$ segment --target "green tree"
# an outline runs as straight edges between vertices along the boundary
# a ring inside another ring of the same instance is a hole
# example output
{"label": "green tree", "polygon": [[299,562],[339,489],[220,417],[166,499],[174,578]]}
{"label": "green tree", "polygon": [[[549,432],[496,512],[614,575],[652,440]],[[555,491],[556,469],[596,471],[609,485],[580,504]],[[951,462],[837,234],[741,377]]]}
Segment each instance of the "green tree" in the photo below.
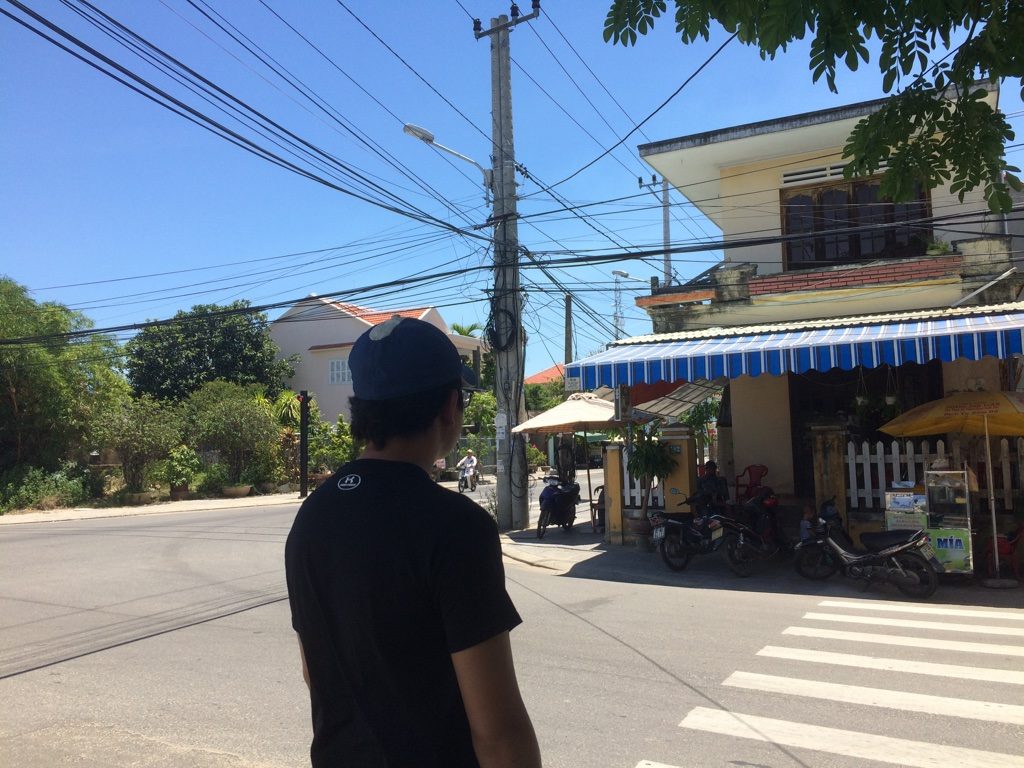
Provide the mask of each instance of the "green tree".
{"label": "green tree", "polygon": [[[831,91],[837,92],[837,69],[842,66],[852,71],[870,60],[868,44],[875,37],[880,43],[878,63],[886,93],[894,93],[885,106],[858,122],[844,149],[847,177],[874,175],[887,162],[880,193],[900,202],[912,198],[917,183],[932,188],[952,180],[951,190],[960,195],[981,186],[992,211],[1008,211],[1013,207],[1008,188],[1021,189],[1017,168],[1006,163],[1004,146],[1015,137],[1005,117],[981,100],[986,93],[976,87],[978,82],[1012,80],[1024,96],[1024,6],[1019,2],[969,2],[965,0],[916,0],[899,4],[882,0],[777,0],[773,2],[713,2],[709,0],[675,0],[675,29],[685,45],[709,37],[712,21],[734,34],[741,43],[758,47],[762,58],[773,58],[794,41],[811,36],[809,68],[816,83],[823,75]],[[604,38],[628,46],[652,29],[667,8],[666,0],[613,0],[605,21]]]}
{"label": "green tree", "polygon": [[76,458],[86,447],[88,428],[94,413],[127,394],[129,388],[115,367],[118,360],[118,345],[111,337],[85,334],[92,326],[91,320],[57,303],[38,303],[31,299],[26,288],[9,279],[0,277],[0,471],[16,465],[32,465],[54,470],[63,458]]}
{"label": "green tree", "polygon": [[266,314],[248,310],[249,302],[242,300],[226,305],[196,305],[191,310],[178,312],[170,322],[145,328],[126,344],[128,379],[137,394],[149,394],[159,399],[182,400],[208,382],[219,380],[244,385],[257,384],[268,397],[274,398],[283,390],[285,380],[294,373],[290,360],[276,360],[278,349],[270,338]]}
{"label": "green tree", "polygon": [[226,466],[229,484],[239,484],[248,469],[264,459],[267,452],[272,450],[278,439],[278,424],[265,398],[261,398],[258,385],[245,386],[225,381],[215,381],[204,384],[189,397],[186,405],[187,425],[186,436],[196,448],[219,451],[220,462]]}
{"label": "green tree", "polygon": [[642,495],[641,519],[646,521],[654,477],[665,480],[678,465],[677,459],[671,454],[667,445],[659,441],[653,433],[640,427],[635,430],[632,446],[632,450],[627,459],[627,469],[632,477],[641,479]]}
{"label": "green tree", "polygon": [[698,435],[706,439],[708,438],[708,425],[713,421],[717,420],[720,411],[721,401],[720,395],[707,399],[691,408],[683,415],[682,422],[691,428],[694,435]]}
{"label": "green tree", "polygon": [[560,378],[555,381],[537,384],[525,384],[525,397],[526,409],[532,412],[545,411],[554,407],[566,399],[566,393],[564,389],[564,379]]}
{"label": "green tree", "polygon": [[495,395],[490,392],[475,392],[470,404],[466,408],[463,419],[465,426],[479,425],[478,436],[494,438],[496,432],[495,420],[497,413],[497,403]]}
{"label": "green tree", "polygon": [[[484,348],[481,353],[481,370],[478,385],[481,389],[493,390],[496,376],[496,364],[493,352],[485,342]],[[452,323],[450,327],[453,332],[460,335],[478,338],[484,334],[485,330],[484,326],[477,322],[469,324]],[[472,360],[466,361],[472,368]]]}
{"label": "green tree", "polygon": [[176,409],[147,395],[136,398],[127,397],[114,404],[110,409],[97,414],[93,432],[100,446],[115,450],[120,458],[127,491],[135,493],[144,491],[155,463],[166,456],[179,443],[181,432],[180,415]]}

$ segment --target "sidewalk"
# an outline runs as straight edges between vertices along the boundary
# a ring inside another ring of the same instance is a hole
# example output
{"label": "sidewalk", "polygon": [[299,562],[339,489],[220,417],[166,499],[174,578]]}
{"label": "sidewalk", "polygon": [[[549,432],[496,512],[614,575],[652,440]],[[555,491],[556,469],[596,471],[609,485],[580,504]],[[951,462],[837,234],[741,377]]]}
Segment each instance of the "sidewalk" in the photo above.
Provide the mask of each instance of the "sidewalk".
{"label": "sidewalk", "polygon": [[135,506],[96,508],[82,507],[9,513],[0,516],[0,525],[27,523],[52,522],[178,513],[265,506],[273,506],[302,503],[296,491],[287,493],[261,495],[232,499],[196,499],[180,501],[167,501]]}

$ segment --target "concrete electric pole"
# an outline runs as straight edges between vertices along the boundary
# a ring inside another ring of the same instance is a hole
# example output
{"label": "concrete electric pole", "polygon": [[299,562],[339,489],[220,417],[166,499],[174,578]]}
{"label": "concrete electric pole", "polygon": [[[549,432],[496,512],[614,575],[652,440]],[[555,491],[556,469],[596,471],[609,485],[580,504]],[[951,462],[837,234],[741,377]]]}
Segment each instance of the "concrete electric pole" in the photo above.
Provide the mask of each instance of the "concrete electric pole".
{"label": "concrete electric pole", "polygon": [[492,170],[494,197],[493,205],[495,282],[491,302],[490,339],[496,362],[497,396],[496,436],[497,522],[500,529],[521,528],[528,525],[528,477],[523,437],[510,432],[519,422],[523,410],[524,340],[521,322],[522,304],[519,277],[519,258],[510,66],[509,31],[517,25],[540,16],[540,0],[533,0],[532,13],[520,17],[518,7],[513,3],[509,17],[504,15],[491,19],[489,29],[484,30],[479,20],[474,20],[475,38],[490,37],[492,72]]}
{"label": "concrete electric pole", "polygon": [[[671,285],[672,279],[671,254],[670,252],[671,244],[669,196],[669,187],[667,179],[663,177],[661,183],[661,200],[663,212],[663,241],[664,245],[663,262],[663,280],[665,286]],[[653,192],[657,181],[656,175],[649,184],[645,184],[642,177],[637,178],[641,189],[646,188]]]}

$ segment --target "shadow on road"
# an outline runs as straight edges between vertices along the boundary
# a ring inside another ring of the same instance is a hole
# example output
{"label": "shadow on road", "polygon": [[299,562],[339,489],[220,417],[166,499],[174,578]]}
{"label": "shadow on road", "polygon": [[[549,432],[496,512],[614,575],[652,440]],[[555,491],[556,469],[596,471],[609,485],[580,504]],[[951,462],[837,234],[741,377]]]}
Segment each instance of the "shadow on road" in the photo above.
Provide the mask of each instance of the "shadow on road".
{"label": "shadow on road", "polygon": [[[535,553],[559,551],[566,566],[563,577],[676,587],[745,591],[753,593],[810,595],[825,597],[912,601],[891,585],[872,585],[864,592],[863,583],[836,575],[824,581],[811,581],[794,572],[791,559],[776,558],[763,562],[753,575],[747,578],[737,577],[727,568],[721,553],[694,557],[685,571],[674,572],[665,565],[657,551],[645,551],[633,545],[616,545],[604,543],[603,534],[593,533],[589,520],[577,523],[571,531],[549,528],[541,541],[537,539],[535,529],[508,533],[512,541]],[[941,575],[938,591],[926,602],[998,608],[1024,608],[1024,586],[1013,589],[988,589],[977,580],[955,574]]]}

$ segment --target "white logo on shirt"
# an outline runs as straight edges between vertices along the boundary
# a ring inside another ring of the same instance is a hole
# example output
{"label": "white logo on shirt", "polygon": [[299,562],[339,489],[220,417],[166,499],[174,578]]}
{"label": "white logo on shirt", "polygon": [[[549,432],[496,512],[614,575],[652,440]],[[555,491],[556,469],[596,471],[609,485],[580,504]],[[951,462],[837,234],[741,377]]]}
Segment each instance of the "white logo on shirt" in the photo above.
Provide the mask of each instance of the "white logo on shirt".
{"label": "white logo on shirt", "polygon": [[337,485],[338,485],[339,490],[344,491],[352,490],[358,487],[361,482],[361,477],[356,474],[349,474],[340,478]]}

